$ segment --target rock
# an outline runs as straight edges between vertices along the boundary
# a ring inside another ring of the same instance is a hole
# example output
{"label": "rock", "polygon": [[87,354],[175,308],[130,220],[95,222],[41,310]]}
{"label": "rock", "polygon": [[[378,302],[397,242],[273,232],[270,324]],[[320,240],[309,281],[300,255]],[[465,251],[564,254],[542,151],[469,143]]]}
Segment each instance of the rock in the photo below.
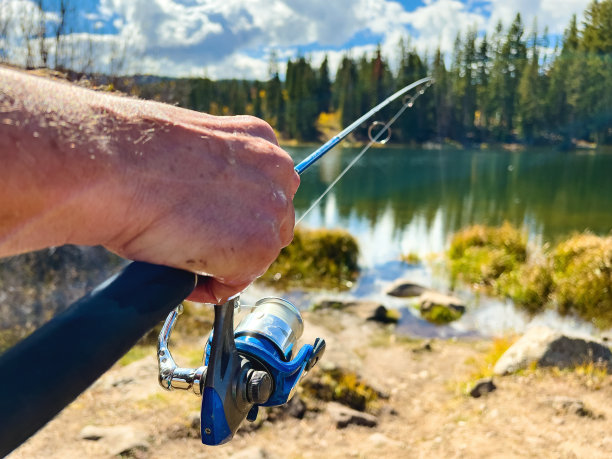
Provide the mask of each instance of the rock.
{"label": "rock", "polygon": [[550,397],[544,400],[544,404],[550,406],[555,410],[557,415],[567,414],[571,414],[583,417],[587,417],[593,419],[600,419],[604,417],[601,415],[595,415],[593,411],[585,407],[584,403],[581,400],[564,396],[553,396],[555,397]]}
{"label": "rock", "polygon": [[201,424],[201,412],[199,411],[193,411],[189,417],[190,421],[190,427],[199,431]]}
{"label": "rock", "polygon": [[433,324],[440,325],[446,324],[459,319],[464,313],[466,308],[460,299],[450,296],[435,292],[429,291],[422,294],[419,298],[419,308],[422,317]]}
{"label": "rock", "polygon": [[332,402],[327,404],[327,410],[336,424],[337,428],[344,428],[351,424],[369,427],[374,427],[379,423],[376,417],[367,413],[357,411],[337,403]]}
{"label": "rock", "polygon": [[395,313],[395,310],[389,310],[379,302],[366,300],[342,300],[331,299],[319,301],[313,308],[313,310],[320,310],[324,309],[333,310],[342,310],[353,314],[365,320],[369,320],[387,323],[396,323],[399,319],[399,313]]}
{"label": "rock", "polygon": [[109,427],[93,426],[90,425],[83,428],[80,433],[80,438],[88,440],[103,442],[108,453],[114,456],[125,454],[132,454],[138,451],[148,451],[149,445],[146,433],[131,426],[113,426]]}
{"label": "rock", "polygon": [[428,290],[424,287],[413,283],[404,279],[399,279],[389,286],[385,292],[388,295],[396,297],[401,297],[405,298],[410,297],[416,297],[421,295]]}
{"label": "rock", "polygon": [[265,415],[265,420],[271,422],[276,422],[285,418],[288,416],[299,419],[303,419],[308,409],[305,402],[301,398],[299,395],[295,395],[289,402],[284,405],[267,408],[265,411],[260,409],[258,418]]}
{"label": "rock", "polygon": [[496,386],[491,378],[484,378],[477,381],[474,385],[469,394],[474,398],[478,398],[482,396],[492,392],[496,390]]}
{"label": "rock", "polygon": [[435,306],[441,306],[455,311],[461,314],[465,312],[466,308],[465,304],[458,298],[432,291],[428,291],[419,296],[419,308],[422,313],[430,310]]}
{"label": "rock", "polygon": [[379,322],[384,324],[395,323],[399,321],[400,316],[397,310],[388,310],[384,305],[379,305],[371,316],[367,317],[366,320]]}
{"label": "rock", "polygon": [[304,402],[300,397],[296,395],[287,403],[285,411],[289,416],[299,419],[303,419],[305,414],[307,410],[306,404]]}
{"label": "rock", "polygon": [[571,368],[581,364],[593,362],[603,365],[610,371],[612,364],[612,353],[608,347],[595,341],[589,341],[582,338],[565,335],[545,327],[536,327],[529,330],[501,356],[494,368],[494,373],[500,375],[510,374],[522,369],[528,368],[534,361],[539,366],[546,367]]}
{"label": "rock", "polygon": [[433,351],[433,347],[432,346],[431,341],[427,340],[422,346],[412,349],[412,352],[415,353],[427,352],[431,352]]}

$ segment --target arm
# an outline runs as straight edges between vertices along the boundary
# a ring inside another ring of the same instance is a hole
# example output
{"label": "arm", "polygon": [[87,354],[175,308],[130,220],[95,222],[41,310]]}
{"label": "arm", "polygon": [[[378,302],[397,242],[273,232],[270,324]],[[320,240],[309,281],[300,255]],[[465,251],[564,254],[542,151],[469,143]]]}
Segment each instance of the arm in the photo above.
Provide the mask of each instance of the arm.
{"label": "arm", "polygon": [[243,289],[266,269],[292,237],[294,220],[292,200],[299,183],[291,158],[278,146],[273,131],[265,122],[251,117],[215,117],[158,103],[118,97],[28,75],[0,67],[0,257],[61,244],[101,245],[126,258],[180,268],[212,277],[202,279],[191,298],[198,301],[217,302]]}

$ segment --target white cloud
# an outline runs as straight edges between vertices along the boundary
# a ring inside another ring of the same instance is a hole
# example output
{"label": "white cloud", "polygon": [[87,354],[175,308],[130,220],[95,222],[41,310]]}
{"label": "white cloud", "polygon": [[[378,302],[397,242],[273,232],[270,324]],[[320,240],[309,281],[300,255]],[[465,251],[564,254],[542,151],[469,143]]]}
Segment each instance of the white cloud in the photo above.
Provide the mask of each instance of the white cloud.
{"label": "white cloud", "polygon": [[439,47],[444,52],[451,52],[456,37],[459,32],[464,32],[471,27],[477,27],[480,31],[487,21],[483,15],[469,11],[466,4],[456,0],[434,0],[408,14],[408,21],[415,32],[414,43],[421,52],[426,50],[433,51]]}
{"label": "white cloud", "polygon": [[520,12],[522,21],[528,31],[532,28],[534,18],[537,18],[538,26],[541,33],[547,25],[551,34],[561,34],[568,25],[572,14],[576,14],[580,20],[583,12],[592,0],[515,0],[511,2],[504,0],[491,0],[490,5],[491,16],[489,29],[491,30],[500,19],[506,27],[515,17],[517,12]]}
{"label": "white cloud", "polygon": [[[529,31],[534,16],[538,17],[540,31],[548,24],[551,33],[560,33],[567,25],[572,13],[578,13],[579,17],[590,0],[491,0],[473,9],[471,1],[449,0],[424,0],[423,5],[408,13],[398,1],[386,0],[100,0],[98,11],[87,15],[96,31],[100,32],[100,21],[113,24],[118,31],[117,35],[92,35],[90,39],[84,33],[72,38],[83,46],[94,41],[100,63],[109,62],[121,42],[126,44],[140,57],[133,71],[164,74],[171,76],[206,74],[214,78],[267,78],[269,52],[276,49],[282,61],[306,50],[314,65],[319,65],[325,53],[329,55],[330,68],[333,73],[345,52],[343,45],[359,36],[370,36],[370,43],[355,49],[353,55],[372,51],[379,40],[384,54],[393,66],[397,61],[397,44],[400,38],[411,34],[411,43],[421,52],[432,52],[438,47],[448,54],[452,49],[457,34],[475,26],[481,31],[490,31],[499,18],[507,25],[519,10]],[[32,0],[0,0],[0,9],[10,5],[22,12],[34,11],[35,5]],[[316,51],[309,51],[314,44]]]}

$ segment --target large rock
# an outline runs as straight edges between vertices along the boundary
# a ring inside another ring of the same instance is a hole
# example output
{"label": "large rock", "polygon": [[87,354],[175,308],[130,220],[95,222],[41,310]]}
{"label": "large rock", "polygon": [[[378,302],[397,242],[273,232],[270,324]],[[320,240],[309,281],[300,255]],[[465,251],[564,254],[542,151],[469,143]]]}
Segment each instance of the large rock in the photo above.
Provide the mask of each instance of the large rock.
{"label": "large rock", "polygon": [[427,289],[420,285],[411,282],[405,279],[400,279],[391,284],[387,289],[385,293],[388,295],[398,297],[416,297],[422,295]]}
{"label": "large rock", "polygon": [[608,347],[596,341],[591,341],[578,337],[568,336],[545,327],[537,327],[529,330],[501,356],[494,368],[495,374],[502,375],[512,373],[527,368],[536,361],[538,366],[547,367],[570,368],[586,363],[594,362],[606,366],[609,372],[612,367],[612,353]]}

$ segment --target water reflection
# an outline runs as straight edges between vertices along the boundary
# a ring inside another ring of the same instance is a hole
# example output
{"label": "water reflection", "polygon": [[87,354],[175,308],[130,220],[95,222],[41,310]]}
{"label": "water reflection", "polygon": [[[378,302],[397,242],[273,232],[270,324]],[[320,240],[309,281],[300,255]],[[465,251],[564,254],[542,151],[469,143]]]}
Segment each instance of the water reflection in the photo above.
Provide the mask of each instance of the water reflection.
{"label": "water reflection", "polygon": [[[324,200],[302,222],[308,226],[344,227],[357,236],[363,249],[363,263],[371,265],[409,251],[424,254],[443,250],[450,234],[465,226],[476,223],[500,224],[507,220],[515,225],[525,225],[534,242],[555,241],[575,231],[590,230],[598,234],[607,234],[612,227],[612,155],[569,154],[552,151],[529,151],[518,153],[495,151],[431,151],[394,148],[378,148],[365,155]],[[337,150],[332,157],[322,159],[318,175],[312,171],[305,173],[295,200],[297,215],[301,215],[324,189],[340,166],[344,167],[358,151],[348,148]],[[291,153],[298,160],[310,151],[305,149],[291,149]]]}

